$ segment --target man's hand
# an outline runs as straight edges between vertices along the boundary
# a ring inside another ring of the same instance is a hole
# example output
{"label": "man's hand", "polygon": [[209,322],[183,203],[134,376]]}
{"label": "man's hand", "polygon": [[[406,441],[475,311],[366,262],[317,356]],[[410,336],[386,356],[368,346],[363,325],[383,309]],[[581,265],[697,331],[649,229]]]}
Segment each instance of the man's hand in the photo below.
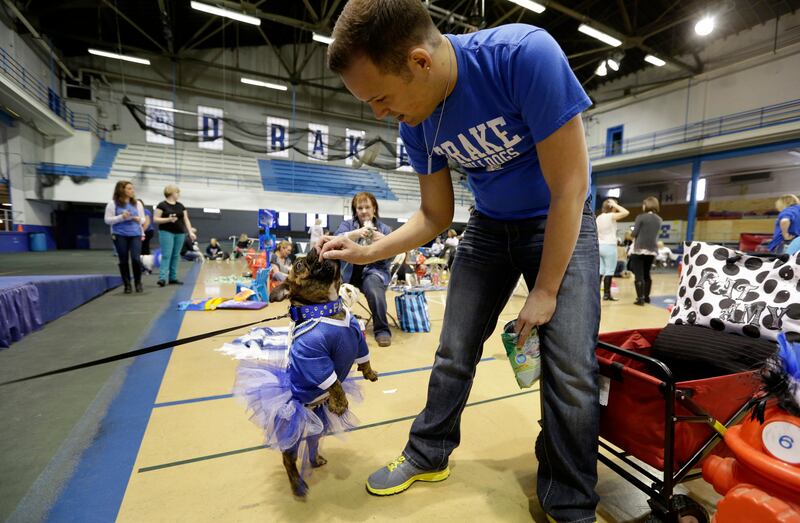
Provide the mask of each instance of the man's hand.
{"label": "man's hand", "polygon": [[523,308],[520,312],[515,324],[515,331],[518,335],[517,348],[522,347],[527,339],[530,335],[532,328],[545,324],[551,319],[555,311],[557,301],[556,295],[540,291],[534,288],[529,295]]}
{"label": "man's hand", "polygon": [[321,256],[326,259],[336,259],[341,260],[358,265],[365,265],[374,261],[369,255],[369,247],[360,245],[345,236],[323,236],[320,240],[318,244]]}

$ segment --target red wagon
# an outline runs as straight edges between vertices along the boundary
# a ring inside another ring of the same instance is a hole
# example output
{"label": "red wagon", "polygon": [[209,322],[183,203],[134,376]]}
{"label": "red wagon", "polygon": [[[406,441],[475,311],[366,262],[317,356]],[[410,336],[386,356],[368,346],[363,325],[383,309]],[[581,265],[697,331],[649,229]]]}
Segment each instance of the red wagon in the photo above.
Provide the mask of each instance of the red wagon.
{"label": "red wagon", "polygon": [[[678,522],[682,516],[693,516],[702,523],[708,521],[708,515],[704,508],[686,495],[674,495],[674,488],[678,483],[700,477],[703,458],[714,452],[724,452],[724,446],[717,447],[725,428],[739,422],[752,407],[760,383],[756,372],[743,372],[678,382],[668,365],[652,356],[651,347],[661,329],[640,329],[602,334],[596,351],[603,383],[601,395],[602,408],[600,433],[601,461],[650,497],[648,501],[652,511],[648,521]],[[648,470],[642,463],[656,469],[660,474]]]}

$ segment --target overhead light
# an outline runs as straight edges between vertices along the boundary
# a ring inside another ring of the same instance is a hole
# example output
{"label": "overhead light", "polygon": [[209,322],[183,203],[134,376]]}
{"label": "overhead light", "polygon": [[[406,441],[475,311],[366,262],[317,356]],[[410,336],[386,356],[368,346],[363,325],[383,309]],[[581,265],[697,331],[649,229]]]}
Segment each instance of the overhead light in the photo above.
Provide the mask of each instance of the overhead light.
{"label": "overhead light", "polygon": [[597,39],[605,43],[614,47],[619,47],[622,43],[622,41],[598,30],[582,23],[577,30],[587,35]]}
{"label": "overhead light", "polygon": [[[789,155],[795,156],[796,157],[800,157],[800,152],[799,152],[795,150],[789,150],[791,151],[787,151]],[[11,205],[9,204],[3,204],[6,205]]]}
{"label": "overhead light", "polygon": [[407,218],[397,218],[398,223],[405,223],[409,221],[409,219]]}
{"label": "overhead light", "polygon": [[205,208],[203,209],[204,213],[216,214],[220,214],[221,212],[222,211],[218,208]]}
{"label": "overhead light", "polygon": [[217,7],[195,1],[191,1],[191,7],[196,10],[219,16],[228,18],[252,25],[261,26],[261,19],[235,11]]}
{"label": "overhead light", "polygon": [[108,52],[91,48],[87,50],[91,54],[103,57],[122,60],[145,65],[150,65],[150,61],[147,59],[133,57],[115,53]]}
{"label": "overhead light", "polygon": [[313,40],[324,44],[329,45],[335,40],[331,37],[319,34],[315,32],[312,37]]}
{"label": "overhead light", "polygon": [[644,60],[649,63],[658,67],[664,66],[666,63],[665,61],[653,55],[649,54],[645,56]]}
{"label": "overhead light", "polygon": [[277,84],[246,78],[241,78],[241,83],[269,88],[283,91],[287,91],[288,87],[284,85]]}
{"label": "overhead light", "polygon": [[714,30],[715,26],[715,22],[714,17],[709,16],[705,16],[695,24],[695,31],[698,35],[702,36],[706,36]]}
{"label": "overhead light", "polygon": [[620,66],[619,62],[618,62],[613,59],[608,59],[606,62],[609,68],[614,71],[618,71]]}
{"label": "overhead light", "polygon": [[613,188],[608,190],[606,194],[608,198],[619,198],[621,193],[621,189],[619,188]]}
{"label": "overhead light", "polygon": [[529,0],[510,0],[511,2],[529,10],[533,11],[537,14],[545,11],[545,6]]}
{"label": "overhead light", "polygon": [[606,76],[607,74],[606,61],[602,61],[598,67],[595,72],[596,75],[601,76]]}
{"label": "overhead light", "polygon": [[10,207],[13,205],[10,203],[4,203],[1,205]]}

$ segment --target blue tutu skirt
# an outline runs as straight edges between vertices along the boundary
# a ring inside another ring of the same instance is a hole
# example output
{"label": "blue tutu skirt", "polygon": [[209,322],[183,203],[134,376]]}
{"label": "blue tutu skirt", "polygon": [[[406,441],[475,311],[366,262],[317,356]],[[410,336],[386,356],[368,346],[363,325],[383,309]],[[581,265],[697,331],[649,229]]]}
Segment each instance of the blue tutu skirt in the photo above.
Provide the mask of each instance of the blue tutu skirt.
{"label": "blue tutu skirt", "polygon": [[[308,451],[308,440],[325,435],[334,434],[341,434],[358,426],[358,420],[348,408],[341,416],[331,413],[326,402],[314,407],[308,407],[292,396],[287,368],[273,362],[261,361],[244,361],[238,367],[233,396],[243,399],[251,415],[250,419],[264,431],[266,445],[284,451],[296,449],[304,465]],[[353,380],[345,380],[342,385],[349,402],[358,402],[362,400],[360,389]]]}

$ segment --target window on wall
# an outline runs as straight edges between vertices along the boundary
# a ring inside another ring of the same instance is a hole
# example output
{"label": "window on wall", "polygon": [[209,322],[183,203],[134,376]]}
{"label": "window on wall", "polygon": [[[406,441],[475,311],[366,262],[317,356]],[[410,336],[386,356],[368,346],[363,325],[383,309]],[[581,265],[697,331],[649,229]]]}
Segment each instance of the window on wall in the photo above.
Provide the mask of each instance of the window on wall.
{"label": "window on wall", "polygon": [[[696,195],[696,199],[698,202],[704,200],[706,195],[706,179],[701,177],[698,181]],[[687,196],[686,198],[687,202],[691,200],[692,182],[690,181],[687,185]]]}
{"label": "window on wall", "polygon": [[198,115],[198,147],[213,150],[223,150],[223,123],[222,119],[224,114],[222,109],[198,105],[197,111]]}
{"label": "window on wall", "polygon": [[174,145],[174,105],[172,101],[158,99],[157,98],[145,98],[146,119],[146,141],[149,143],[156,143],[170,145]]}
{"label": "window on wall", "polygon": [[612,127],[607,129],[606,150],[606,156],[611,156],[621,154],[623,153],[623,125]]}

